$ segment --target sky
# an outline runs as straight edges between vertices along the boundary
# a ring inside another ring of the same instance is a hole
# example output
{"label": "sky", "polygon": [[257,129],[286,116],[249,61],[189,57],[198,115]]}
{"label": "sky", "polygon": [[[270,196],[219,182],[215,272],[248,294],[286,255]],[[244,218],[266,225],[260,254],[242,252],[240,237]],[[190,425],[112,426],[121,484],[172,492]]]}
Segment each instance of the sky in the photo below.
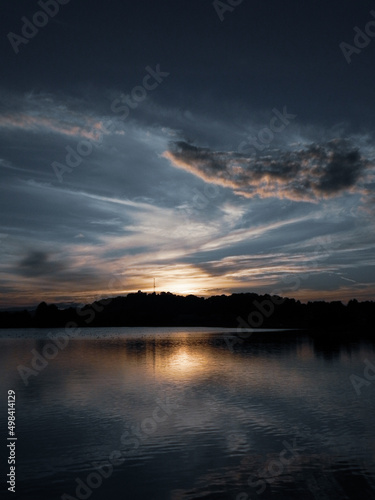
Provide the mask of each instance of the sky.
{"label": "sky", "polygon": [[375,291],[374,156],[375,7],[371,1],[317,1],[179,0],[151,1],[97,0],[3,0],[1,17],[0,144],[0,307],[31,306],[41,302],[80,303],[141,290],[145,292],[160,291],[205,296],[246,292],[269,293],[309,300],[373,300]]}

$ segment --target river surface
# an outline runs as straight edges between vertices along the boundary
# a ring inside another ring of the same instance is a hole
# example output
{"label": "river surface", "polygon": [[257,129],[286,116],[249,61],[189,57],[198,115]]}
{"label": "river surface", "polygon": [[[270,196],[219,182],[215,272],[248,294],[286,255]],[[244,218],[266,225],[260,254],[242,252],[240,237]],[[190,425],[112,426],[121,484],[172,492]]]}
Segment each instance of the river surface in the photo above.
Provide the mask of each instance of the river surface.
{"label": "river surface", "polygon": [[[375,499],[375,345],[364,341],[344,344],[315,341],[303,333],[265,332],[247,336],[243,341],[235,331],[220,328],[87,328],[67,337],[63,329],[41,330],[0,330],[0,418],[2,438],[1,463],[1,497],[38,500],[73,499],[185,500],[312,499]],[[7,447],[7,390],[14,390],[16,395],[16,494],[8,493],[4,478],[9,471]]]}

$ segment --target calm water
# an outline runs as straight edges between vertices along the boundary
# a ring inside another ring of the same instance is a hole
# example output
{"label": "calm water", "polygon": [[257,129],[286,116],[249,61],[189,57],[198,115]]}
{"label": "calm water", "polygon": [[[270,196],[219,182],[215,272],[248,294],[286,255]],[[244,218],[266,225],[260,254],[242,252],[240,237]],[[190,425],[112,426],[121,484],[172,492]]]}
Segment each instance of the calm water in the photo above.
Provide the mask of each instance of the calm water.
{"label": "calm water", "polygon": [[[281,341],[282,333],[262,333],[264,340],[252,338],[230,350],[224,338],[225,329],[151,329],[133,328],[101,329],[86,329],[57,352],[46,347],[51,342],[43,330],[0,330],[2,462],[1,498],[44,499],[128,499],[132,500],[249,499],[375,499],[375,382],[364,379],[365,359],[375,364],[374,346],[367,343],[326,346],[315,343],[306,336],[295,335]],[[6,400],[8,388],[16,391],[17,478],[16,495],[7,492],[4,479],[6,472]],[[53,356],[44,367],[40,359],[35,371],[31,364],[36,352]],[[356,393],[350,375],[358,375],[365,383]],[[17,368],[23,366],[23,381]],[[63,330],[50,330],[55,335]]]}

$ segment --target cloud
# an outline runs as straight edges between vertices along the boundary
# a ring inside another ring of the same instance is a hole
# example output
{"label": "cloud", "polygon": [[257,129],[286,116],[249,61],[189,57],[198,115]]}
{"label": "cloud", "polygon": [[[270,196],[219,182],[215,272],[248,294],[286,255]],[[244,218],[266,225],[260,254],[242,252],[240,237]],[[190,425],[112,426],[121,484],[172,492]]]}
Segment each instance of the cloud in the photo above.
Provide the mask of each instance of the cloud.
{"label": "cloud", "polygon": [[28,113],[17,113],[0,116],[0,128],[17,129],[30,132],[51,133],[56,133],[68,136],[77,137],[82,137],[93,141],[98,140],[101,134],[107,133],[102,124],[91,117],[82,117],[81,123],[77,123],[77,117],[74,124],[72,117],[66,116],[67,117],[33,116]]}
{"label": "cloud", "polygon": [[4,95],[4,92],[0,90],[0,100],[11,100],[11,106],[7,105],[2,105],[0,109],[0,130],[11,131],[18,131],[39,134],[57,134],[73,138],[84,138],[93,141],[97,141],[101,136],[109,133],[104,124],[104,118],[91,110],[87,110],[81,102],[68,97],[63,101],[55,96],[42,94],[38,95]]}
{"label": "cloud", "polygon": [[[331,286],[328,273],[341,273],[348,279],[365,282],[357,268],[373,281],[373,220],[370,201],[374,193],[375,179],[370,159],[374,158],[373,135],[351,135],[351,141],[327,141],[339,134],[315,128],[291,127],[258,158],[232,151],[232,145],[240,142],[243,129],[230,120],[214,119],[191,108],[192,115],[146,101],[125,121],[110,113],[110,100],[100,96],[96,103],[67,96],[33,94],[20,97],[10,94],[0,106],[0,133],[3,149],[0,165],[3,179],[0,188],[0,206],[3,216],[0,239],[2,258],[0,265],[3,286],[0,290],[0,304],[34,304],[41,300],[57,302],[94,300],[100,296],[117,295],[140,289],[152,290],[154,275],[157,279],[157,289],[182,293],[188,291],[204,295],[250,290],[268,292],[277,285],[286,273],[305,273],[311,262],[309,239],[331,234],[347,252],[338,252],[316,269],[309,281],[303,281],[306,298],[309,290]],[[63,185],[56,178],[50,163],[65,161],[67,144],[75,149],[80,138],[91,140],[103,131],[104,137],[100,144],[77,168],[65,175]],[[189,137],[197,138],[211,149],[191,145]],[[108,134],[101,128],[110,119],[115,125]],[[352,283],[338,277],[334,286],[341,287]],[[312,201],[326,199],[321,203],[294,203],[294,199]],[[161,155],[165,156],[172,160],[170,166]],[[346,268],[350,264],[357,266],[354,271]]]}
{"label": "cloud", "polygon": [[163,156],[171,161],[174,166],[190,172],[208,182],[232,188],[236,194],[250,198],[256,196],[263,198],[272,197],[285,198],[297,201],[316,201],[323,198],[331,198],[356,189],[370,165],[369,160],[362,156],[357,148],[353,147],[349,141],[341,139],[335,139],[323,144],[312,144],[302,149],[290,151],[274,151],[268,156],[252,157],[233,152],[216,152],[206,148],[197,147],[182,141],[173,143],[170,148]]}
{"label": "cloud", "polygon": [[29,253],[19,262],[18,267],[18,272],[22,275],[26,277],[33,277],[50,275],[54,275],[62,270],[64,266],[59,262],[50,260],[50,255],[45,252],[41,251],[29,251]]}

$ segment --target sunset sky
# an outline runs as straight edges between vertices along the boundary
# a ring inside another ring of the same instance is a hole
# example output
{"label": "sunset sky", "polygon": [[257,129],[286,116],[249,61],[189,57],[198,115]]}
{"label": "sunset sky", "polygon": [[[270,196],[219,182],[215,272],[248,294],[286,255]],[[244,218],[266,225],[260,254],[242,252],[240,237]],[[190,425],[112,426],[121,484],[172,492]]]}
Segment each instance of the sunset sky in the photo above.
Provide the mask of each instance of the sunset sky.
{"label": "sunset sky", "polygon": [[374,299],[375,285],[375,142],[375,15],[373,2],[334,1],[316,2],[177,0],[128,2],[121,0],[65,0],[60,4],[43,1],[3,1],[1,25],[0,138],[0,253],[0,307],[34,305],[40,302],[87,302],[101,297],[143,291],[161,291],[202,296],[240,292],[276,293],[305,300]]}

